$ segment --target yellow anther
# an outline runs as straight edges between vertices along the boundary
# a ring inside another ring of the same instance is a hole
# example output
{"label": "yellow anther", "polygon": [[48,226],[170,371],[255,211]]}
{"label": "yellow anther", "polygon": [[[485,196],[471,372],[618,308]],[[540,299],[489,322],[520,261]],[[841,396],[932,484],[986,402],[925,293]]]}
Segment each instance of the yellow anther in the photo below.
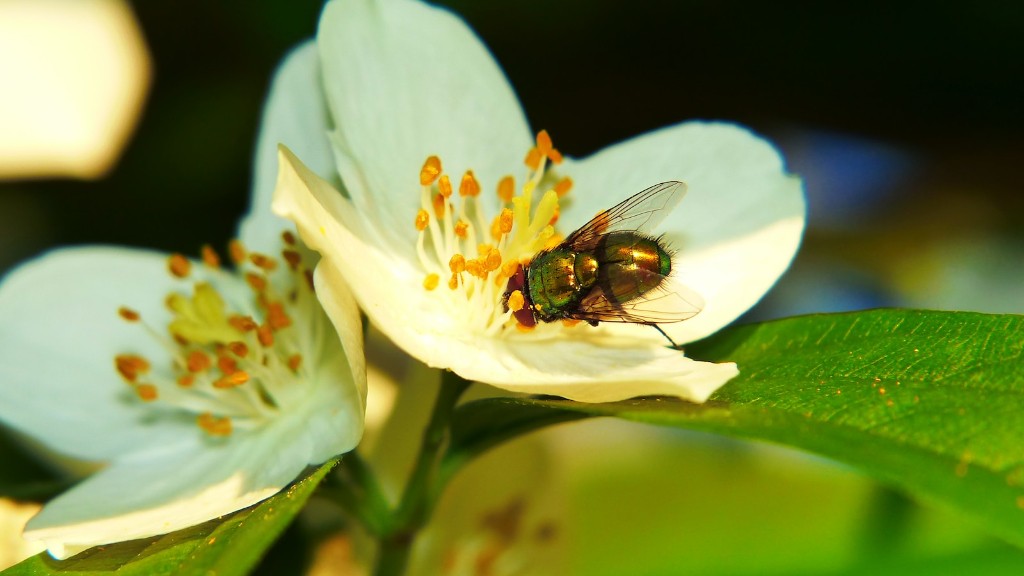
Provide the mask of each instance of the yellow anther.
{"label": "yellow anther", "polygon": [[139,375],[149,372],[150,367],[150,363],[144,358],[140,356],[131,354],[125,354],[115,356],[115,366],[117,370],[124,378],[130,382],[136,381]]}
{"label": "yellow anther", "polygon": [[570,328],[575,326],[581,323],[581,320],[573,319],[563,319],[562,322],[563,325]]}
{"label": "yellow anther", "polygon": [[558,196],[561,197],[565,196],[571,189],[573,185],[573,181],[570,177],[566,176],[561,179],[555,184],[554,189]]}
{"label": "yellow anther", "polygon": [[266,255],[254,252],[249,255],[250,261],[256,266],[268,272],[273,271],[277,266],[276,260]]}
{"label": "yellow anther", "polygon": [[454,227],[454,232],[456,236],[462,239],[467,238],[469,225],[468,223],[460,219],[456,223]]}
{"label": "yellow anther", "polygon": [[460,196],[467,197],[474,197],[479,195],[481,190],[480,185],[474,175],[472,170],[467,170],[463,176],[460,183],[459,192]]}
{"label": "yellow anther", "polygon": [[444,220],[445,216],[446,199],[447,198],[440,193],[433,195],[432,202],[435,217],[440,221]]}
{"label": "yellow anther", "polygon": [[481,279],[486,278],[487,273],[484,262],[480,259],[471,259],[466,261],[466,272]]}
{"label": "yellow anther", "polygon": [[520,311],[525,305],[525,298],[523,294],[520,290],[514,290],[509,296],[507,302],[508,309],[514,312]]}
{"label": "yellow anther", "polygon": [[477,255],[482,258],[486,257],[487,254],[494,248],[492,244],[482,243],[477,245]]}
{"label": "yellow anther", "polygon": [[514,178],[508,174],[500,180],[498,184],[497,193],[498,196],[501,201],[506,204],[510,202],[514,196],[515,192]]}
{"label": "yellow anther", "polygon": [[457,290],[459,281],[458,283],[459,278],[457,274],[453,274],[450,278],[448,283],[448,287],[452,290]]}
{"label": "yellow anther", "polygon": [[447,199],[452,196],[453,190],[450,179],[447,175],[442,175],[438,182],[438,188],[440,195]]}
{"label": "yellow anther", "polygon": [[272,329],[276,331],[292,325],[292,321],[285,311],[283,305],[278,302],[272,302],[267,305],[267,315],[266,320],[270,327]]}
{"label": "yellow anther", "polygon": [[262,292],[266,287],[267,281],[265,277],[259,274],[250,272],[245,274],[245,279],[252,289],[258,292]]}
{"label": "yellow anther", "polygon": [[528,152],[524,160],[525,165],[529,167],[532,170],[539,170],[541,162],[544,156],[538,149],[534,147]]}
{"label": "yellow anther", "polygon": [[129,322],[137,322],[140,318],[140,314],[136,311],[132,309],[125,307],[121,307],[118,309],[118,313],[121,318]]}
{"label": "yellow anther", "polygon": [[491,224],[489,232],[492,239],[496,242],[500,241],[502,234],[500,227],[500,217],[495,217]]}
{"label": "yellow anther", "polygon": [[502,260],[500,251],[496,249],[491,249],[484,260],[484,267],[488,272],[498,270],[501,266]]}
{"label": "yellow anther", "polygon": [[414,222],[415,227],[419,231],[424,231],[429,224],[429,215],[426,210],[420,209],[417,213]]}
{"label": "yellow anther", "polygon": [[244,384],[248,382],[250,378],[247,372],[241,370],[237,370],[220,378],[213,383],[213,387],[220,389],[233,388]]}
{"label": "yellow anther", "polygon": [[211,365],[211,360],[206,354],[199,350],[193,350],[188,356],[186,360],[186,366],[189,372],[196,373],[207,370]]}
{"label": "yellow anther", "polygon": [[190,271],[191,265],[187,258],[181,254],[175,253],[169,257],[168,264],[168,269],[172,275],[178,278],[183,278],[187,277]]}
{"label": "yellow anther", "polygon": [[462,254],[456,253],[450,258],[449,265],[450,270],[454,275],[458,275],[466,270],[466,259]]}
{"label": "yellow anther", "polygon": [[229,417],[217,417],[211,413],[207,412],[197,416],[197,425],[205,432],[213,436],[227,436],[231,434],[232,430],[231,421]]}
{"label": "yellow anther", "polygon": [[139,384],[135,386],[135,391],[140,399],[147,402],[155,401],[158,397],[158,392],[156,387],[151,384]]}
{"label": "yellow anther", "polygon": [[423,282],[423,286],[427,291],[431,291],[437,288],[439,281],[439,275],[435,273],[431,273],[426,276]]}
{"label": "yellow anther", "polygon": [[177,379],[177,383],[179,387],[186,388],[191,387],[194,383],[195,379],[194,375],[190,374],[186,374],[181,376]]}
{"label": "yellow anther", "polygon": [[251,317],[236,315],[228,319],[229,324],[240,332],[247,332],[256,329],[258,325]]}
{"label": "yellow anther", "polygon": [[294,235],[291,231],[287,231],[282,232],[282,238],[285,243],[289,246],[294,246],[296,243],[296,239]]}
{"label": "yellow anther", "polygon": [[498,218],[500,231],[504,234],[510,233],[513,227],[514,219],[514,214],[512,210],[508,208],[503,208]]}
{"label": "yellow anther", "polygon": [[201,256],[204,264],[212,268],[218,268],[220,265],[220,258],[214,249],[209,245],[203,245],[201,248]]}
{"label": "yellow anther", "polygon": [[553,144],[549,134],[546,130],[540,130],[536,136],[536,147],[541,154],[547,155],[553,148]]}
{"label": "yellow anther", "polygon": [[420,181],[422,186],[428,186],[434,183],[437,179],[441,172],[441,163],[439,157],[431,154],[425,161],[420,173]]}
{"label": "yellow anther", "polygon": [[302,362],[302,355],[297,353],[290,356],[287,361],[288,366],[293,372],[297,372]]}
{"label": "yellow anther", "polygon": [[246,357],[248,355],[249,349],[245,343],[238,341],[232,342],[227,345],[228,350],[237,357],[242,358]]}
{"label": "yellow anther", "polygon": [[237,239],[234,239],[229,242],[228,249],[231,260],[237,265],[243,263],[246,258],[246,250],[241,241]]}
{"label": "yellow anther", "polygon": [[506,278],[510,278],[515,275],[520,265],[520,263],[514,260],[505,262],[502,266],[500,275]]}
{"label": "yellow anther", "polygon": [[294,250],[282,250],[282,256],[287,263],[290,269],[294,271],[298,269],[302,261],[302,257],[300,253]]}
{"label": "yellow anther", "polygon": [[272,330],[268,324],[264,324],[257,327],[257,339],[263,347],[271,347],[274,343],[274,338]]}

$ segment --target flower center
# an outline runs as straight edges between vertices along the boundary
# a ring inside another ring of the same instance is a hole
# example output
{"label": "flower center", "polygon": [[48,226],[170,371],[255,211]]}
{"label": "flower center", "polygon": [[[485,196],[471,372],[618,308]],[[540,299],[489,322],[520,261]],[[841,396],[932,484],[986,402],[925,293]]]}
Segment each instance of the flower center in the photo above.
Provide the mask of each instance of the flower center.
{"label": "flower center", "polygon": [[485,204],[478,199],[482,188],[471,169],[461,176],[457,200],[449,175],[443,172],[440,158],[428,156],[420,172],[421,206],[413,223],[419,232],[417,244],[418,259],[426,272],[422,287],[429,292],[437,290],[443,278],[447,278],[447,297],[453,298],[469,315],[468,321],[483,328],[489,336],[514,328],[527,329],[513,320],[513,310],[506,311],[501,304],[508,280],[539,251],[560,241],[553,228],[559,217],[559,199],[571,190],[572,180],[565,176],[545,190],[534,208],[533,195],[544,182],[547,163],[561,164],[562,158],[546,131],[541,131],[524,159],[527,174],[517,196],[514,176],[506,175],[498,182],[496,189],[501,208],[497,215],[486,214]]}
{"label": "flower center", "polygon": [[[145,323],[138,312],[123,306],[118,313],[124,321],[140,324],[168,352],[169,360],[157,364],[141,355],[128,353],[115,356],[115,368],[133,390],[138,399],[160,412],[193,414],[198,427],[210,436],[219,437],[266,424],[299,397],[301,384],[310,380],[305,367],[317,354],[315,332],[319,322],[310,271],[303,264],[292,233],[283,234],[285,246],[281,253],[285,266],[270,256],[248,252],[240,242],[232,241],[229,251],[236,270],[221,269],[219,256],[208,245],[202,249],[202,266],[196,266],[181,254],[169,256],[168,270],[174,278],[193,281],[192,293],[171,292],[165,301],[173,316],[167,328],[170,338]],[[232,275],[243,277],[252,298],[242,290],[228,291],[228,303],[218,289],[240,284]]]}

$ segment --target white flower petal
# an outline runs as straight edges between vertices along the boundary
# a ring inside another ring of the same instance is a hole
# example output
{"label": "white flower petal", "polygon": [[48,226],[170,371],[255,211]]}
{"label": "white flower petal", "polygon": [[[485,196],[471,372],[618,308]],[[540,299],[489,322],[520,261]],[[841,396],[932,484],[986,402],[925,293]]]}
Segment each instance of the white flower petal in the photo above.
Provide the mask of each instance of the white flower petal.
{"label": "white flower petal", "polygon": [[[778,152],[771,145],[742,128],[731,124],[691,122],[662,129],[621,143],[582,160],[567,160],[564,170],[575,180],[571,203],[563,212],[568,231],[583,224],[594,214],[651,185],[668,180],[682,180],[688,184],[688,195],[660,226],[670,246],[679,250],[674,259],[673,274],[705,299],[705,309],[691,320],[661,327],[679,343],[695,340],[717,331],[755,304],[788,266],[800,242],[805,220],[805,206],[801,180],[786,173]],[[621,326],[616,329],[625,334],[649,329],[636,326]]]}
{"label": "white flower petal", "polygon": [[136,324],[129,324],[118,317],[118,308],[123,305],[141,312],[146,320],[157,326],[166,325],[168,317],[162,297],[176,285],[168,273],[166,257],[149,251],[94,247],[59,250],[30,262],[10,273],[0,287],[0,420],[32,436],[60,453],[90,460],[104,460],[151,446],[175,446],[194,434],[194,424],[163,419],[158,422],[144,422],[149,412],[140,409],[115,369],[114,355],[131,351],[153,359],[166,356],[166,352]]}
{"label": "white flower petal", "polygon": [[309,444],[294,443],[301,433],[301,420],[280,422],[256,434],[229,438],[220,444],[192,435],[192,442],[168,448],[152,446],[148,451],[120,460],[48,503],[39,515],[30,521],[25,534],[26,539],[42,541],[56,558],[63,558],[87,547],[163,534],[201,523],[251,505],[272,495],[295,479],[310,461]]}
{"label": "white flower petal", "polygon": [[455,371],[465,378],[480,381],[514,392],[555,395],[582,402],[613,402],[639,396],[672,396],[702,403],[718,388],[739,373],[734,363],[716,364],[692,360],[681,353],[662,346],[651,346],[641,342],[631,343],[618,338],[573,339],[567,337],[555,340],[522,340],[459,342],[447,342],[437,346],[435,356],[442,363],[448,362]]}
{"label": "white flower petal", "polygon": [[[459,18],[446,10],[407,0],[386,1],[356,0],[326,4],[317,36],[328,103],[336,128],[334,135],[339,170],[345,186],[360,214],[397,250],[411,255],[417,233],[412,224],[419,205],[419,172],[427,156],[438,155],[456,187],[464,170],[472,169],[483,186],[492,188],[511,167],[519,166],[532,141],[525,117],[506,79],[481,42]],[[482,201],[496,205],[494,194],[482,194]]]}
{"label": "white flower petal", "polygon": [[311,40],[300,45],[287,55],[274,75],[263,113],[256,147],[252,195],[249,212],[241,224],[239,236],[249,248],[267,253],[275,253],[279,248],[278,242],[280,231],[294,228],[290,223],[274,215],[269,209],[277,177],[278,145],[283,143],[298,153],[312,170],[322,177],[337,180],[332,146],[328,136],[330,122],[320,77],[320,63],[315,42]]}

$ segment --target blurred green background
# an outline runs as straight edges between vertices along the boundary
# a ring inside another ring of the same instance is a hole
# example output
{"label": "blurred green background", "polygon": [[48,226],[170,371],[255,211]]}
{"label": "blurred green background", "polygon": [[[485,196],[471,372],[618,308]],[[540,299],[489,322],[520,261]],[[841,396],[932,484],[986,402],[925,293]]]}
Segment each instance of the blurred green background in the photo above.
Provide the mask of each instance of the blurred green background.
{"label": "blurred green background", "polygon": [[[581,156],[644,131],[692,118],[736,120],[773,140],[806,183],[810,209],[807,236],[793,268],[770,295],[743,320],[757,320],[809,312],[900,306],[1024,312],[1024,43],[1024,4],[994,0],[956,3],[646,1],[447,1],[481,35],[511,79],[534,129],[546,128],[566,154]],[[926,509],[842,467],[784,450],[620,423],[592,422],[541,433],[564,467],[572,565],[579,574],[896,573],[1003,573],[1024,568],[1024,556],[940,511]],[[0,272],[55,246],[106,243],[194,253],[204,242],[224,247],[246,207],[252,155],[262,99],[275,64],[290,46],[314,33],[321,2],[148,0],[132,4],[153,61],[154,79],[136,130],[112,172],[96,181],[60,179],[0,181]]]}

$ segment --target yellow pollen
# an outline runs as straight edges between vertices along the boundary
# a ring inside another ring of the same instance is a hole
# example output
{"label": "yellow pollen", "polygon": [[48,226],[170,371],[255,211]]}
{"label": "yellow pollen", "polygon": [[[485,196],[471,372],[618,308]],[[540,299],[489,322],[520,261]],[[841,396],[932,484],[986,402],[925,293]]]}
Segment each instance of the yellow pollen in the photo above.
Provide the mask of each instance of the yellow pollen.
{"label": "yellow pollen", "polygon": [[530,149],[523,162],[532,170],[539,170],[541,162],[544,156],[536,147]]}
{"label": "yellow pollen", "polygon": [[441,192],[432,197],[432,206],[436,217],[439,221],[444,219],[445,215],[446,197]]}
{"label": "yellow pollen", "polygon": [[436,289],[439,283],[439,275],[435,273],[431,273],[426,276],[423,282],[423,286],[425,290],[431,291]]}
{"label": "yellow pollen", "polygon": [[228,249],[230,258],[236,265],[244,262],[246,258],[246,251],[244,246],[241,241],[237,239],[234,239],[229,242]]}
{"label": "yellow pollen", "polygon": [[454,231],[455,235],[462,239],[467,238],[469,225],[468,223],[460,219],[455,223]]}
{"label": "yellow pollen", "polygon": [[186,374],[181,376],[177,380],[177,384],[181,387],[185,388],[190,387],[194,384],[195,377],[191,374]]}
{"label": "yellow pollen", "polygon": [[467,170],[463,176],[460,183],[459,192],[460,196],[467,197],[474,197],[479,195],[481,190],[480,185],[474,175],[472,170]]}
{"label": "yellow pollen", "polygon": [[508,278],[514,276],[520,264],[519,262],[513,260],[506,262],[502,265],[501,272],[501,276]]}
{"label": "yellow pollen", "polygon": [[267,305],[267,315],[266,320],[270,327],[272,329],[276,331],[289,326],[292,324],[292,320],[286,313],[282,304],[278,302],[272,302]]}
{"label": "yellow pollen", "polygon": [[563,319],[562,322],[563,325],[570,328],[580,324],[581,320],[573,319]]}
{"label": "yellow pollen", "polygon": [[257,338],[261,345],[268,348],[274,344],[274,338],[273,333],[269,325],[264,324],[257,327]]}
{"label": "yellow pollen", "polygon": [[233,327],[241,332],[248,332],[256,329],[258,325],[252,318],[247,316],[236,315],[228,318],[228,323]]}
{"label": "yellow pollen", "polygon": [[227,436],[231,434],[232,430],[231,420],[227,417],[216,417],[211,413],[207,412],[197,416],[197,425],[204,431],[212,436]]}
{"label": "yellow pollen", "polygon": [[496,249],[492,249],[488,252],[484,262],[484,266],[487,272],[497,270],[501,267],[502,260],[500,251]]}
{"label": "yellow pollen", "polygon": [[569,176],[564,177],[555,184],[554,189],[557,194],[560,198],[566,195],[571,189],[573,185],[573,181]]}
{"label": "yellow pollen", "polygon": [[220,258],[210,245],[203,245],[201,249],[201,254],[204,264],[212,268],[218,268],[220,265]]}
{"label": "yellow pollen", "polygon": [[447,175],[442,175],[438,182],[438,187],[440,195],[444,198],[448,198],[452,196],[453,190],[450,179]]}
{"label": "yellow pollen", "polygon": [[139,384],[135,386],[135,391],[140,399],[147,402],[155,401],[158,396],[157,388],[151,384]]}
{"label": "yellow pollen", "polygon": [[535,328],[535,326],[528,326],[517,322],[516,325],[516,329],[521,332],[525,332],[524,333],[533,331]]}
{"label": "yellow pollen", "polygon": [[458,276],[457,274],[453,274],[450,278],[448,283],[448,287],[452,290],[456,290],[458,287]]}
{"label": "yellow pollen", "polygon": [[249,351],[248,346],[242,342],[238,341],[236,342],[232,342],[227,345],[228,350],[236,356],[240,358],[243,358],[247,356]]}
{"label": "yellow pollen", "polygon": [[536,136],[536,147],[541,154],[547,155],[553,148],[553,144],[549,134],[546,130],[540,130]]}
{"label": "yellow pollen", "polygon": [[459,274],[466,270],[466,259],[462,254],[456,253],[451,258],[449,262],[449,267],[451,272],[455,275]]}
{"label": "yellow pollen", "polygon": [[512,229],[514,221],[514,214],[512,210],[507,208],[503,208],[498,218],[499,220],[499,229],[504,234],[508,234]]}
{"label": "yellow pollen", "polygon": [[287,230],[282,233],[282,238],[285,243],[289,246],[295,246],[296,242],[296,238],[292,232]]}
{"label": "yellow pollen", "polygon": [[256,273],[249,272],[245,275],[245,279],[252,289],[258,292],[262,292],[266,287],[266,278]]}
{"label": "yellow pollen", "polygon": [[140,314],[136,311],[132,309],[125,307],[119,307],[118,312],[121,318],[129,322],[137,322],[140,318]]}
{"label": "yellow pollen", "polygon": [[299,354],[294,354],[288,358],[287,364],[290,369],[295,373],[301,365],[302,360],[302,356]]}
{"label": "yellow pollen", "polygon": [[506,175],[498,182],[497,195],[501,201],[506,204],[511,202],[515,192],[514,178],[510,175]]}
{"label": "yellow pollen", "polygon": [[425,230],[429,223],[429,215],[426,210],[421,209],[417,212],[414,223],[417,230],[421,231]]}
{"label": "yellow pollen", "polygon": [[195,350],[188,355],[186,362],[186,366],[189,372],[196,373],[207,370],[211,365],[211,361],[207,355],[201,351]]}
{"label": "yellow pollen", "polygon": [[131,382],[136,381],[139,375],[148,372],[150,368],[150,363],[144,358],[140,356],[131,354],[124,354],[115,357],[115,366],[118,372],[127,380]]}
{"label": "yellow pollen", "polygon": [[233,388],[244,384],[249,381],[249,375],[246,371],[238,370],[230,374],[225,375],[213,383],[213,387],[220,389]]}
{"label": "yellow pollen", "polygon": [[471,259],[466,261],[466,271],[473,276],[481,279],[486,278],[487,272],[483,261],[479,259]]}
{"label": "yellow pollen", "polygon": [[298,269],[301,262],[302,258],[300,253],[294,250],[282,250],[282,256],[287,263],[290,269],[294,271]]}
{"label": "yellow pollen", "polygon": [[178,253],[174,253],[169,257],[168,266],[170,273],[177,278],[183,278],[187,277],[190,271],[191,264],[186,257]]}
{"label": "yellow pollen", "polygon": [[439,157],[431,154],[426,160],[420,172],[420,179],[421,185],[426,186],[432,185],[441,173],[441,163]]}
{"label": "yellow pollen", "polygon": [[508,297],[507,305],[509,309],[514,312],[519,312],[525,305],[525,298],[523,294],[520,290],[514,290]]}
{"label": "yellow pollen", "polygon": [[258,267],[268,272],[273,271],[277,266],[277,262],[272,258],[263,254],[253,252],[249,257],[251,262]]}

